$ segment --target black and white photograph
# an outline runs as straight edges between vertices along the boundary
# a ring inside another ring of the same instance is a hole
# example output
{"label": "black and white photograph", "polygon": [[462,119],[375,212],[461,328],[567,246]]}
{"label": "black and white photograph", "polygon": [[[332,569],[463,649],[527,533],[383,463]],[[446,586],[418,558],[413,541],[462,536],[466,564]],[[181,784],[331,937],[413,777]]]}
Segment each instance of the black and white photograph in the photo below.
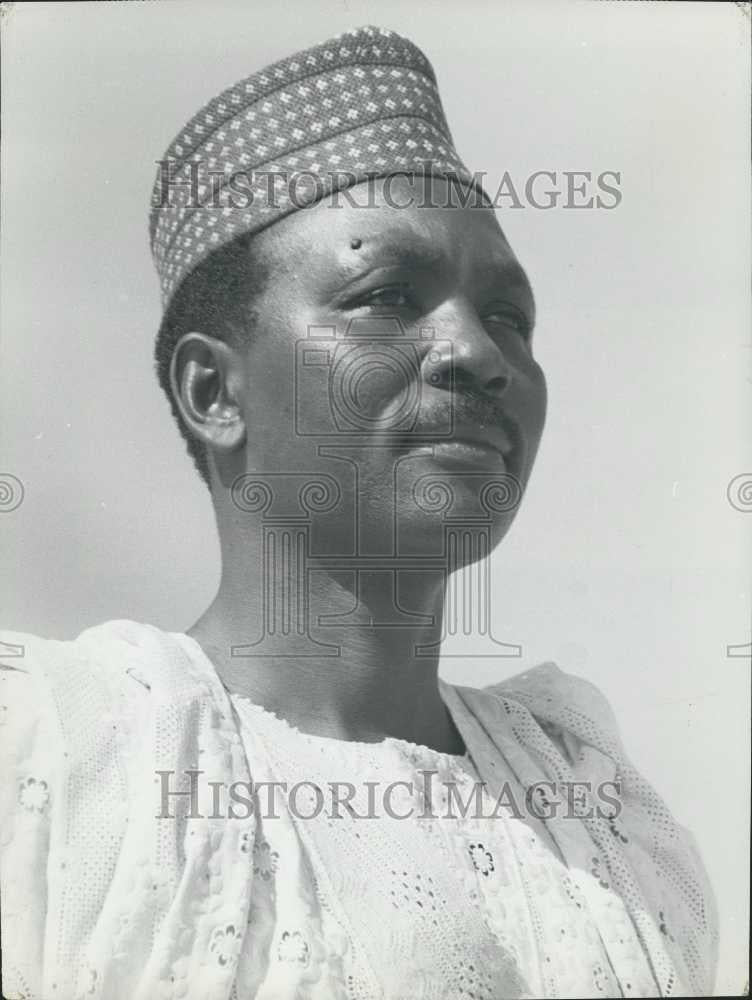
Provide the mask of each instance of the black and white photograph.
{"label": "black and white photograph", "polygon": [[0,928],[2,996],[8,1000],[491,1000],[748,995],[752,629],[751,4],[642,0],[415,0],[120,0],[91,2],[0,3]]}

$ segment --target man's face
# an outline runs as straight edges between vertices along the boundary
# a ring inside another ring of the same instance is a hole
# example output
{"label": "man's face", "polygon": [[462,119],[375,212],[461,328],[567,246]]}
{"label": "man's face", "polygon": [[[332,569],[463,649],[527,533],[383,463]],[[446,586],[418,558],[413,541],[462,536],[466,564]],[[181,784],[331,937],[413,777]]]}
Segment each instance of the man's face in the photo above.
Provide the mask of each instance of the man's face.
{"label": "man's face", "polygon": [[[512,520],[535,458],[545,419],[546,389],[542,371],[532,356],[533,299],[530,285],[489,208],[425,207],[425,180],[392,177],[387,202],[382,180],[369,193],[363,184],[351,189],[352,205],[342,194],[292,214],[255,237],[255,251],[268,265],[270,280],[255,304],[259,322],[244,353],[239,398],[247,428],[243,473],[247,484],[261,480],[291,517],[291,497],[300,502],[306,481],[320,480],[319,493],[305,493],[313,520],[312,555],[434,555],[441,550],[446,523],[486,529],[491,547],[499,542]],[[447,182],[433,179],[432,204],[446,204]],[[222,475],[227,488],[237,479],[238,464],[233,461],[232,476]]]}

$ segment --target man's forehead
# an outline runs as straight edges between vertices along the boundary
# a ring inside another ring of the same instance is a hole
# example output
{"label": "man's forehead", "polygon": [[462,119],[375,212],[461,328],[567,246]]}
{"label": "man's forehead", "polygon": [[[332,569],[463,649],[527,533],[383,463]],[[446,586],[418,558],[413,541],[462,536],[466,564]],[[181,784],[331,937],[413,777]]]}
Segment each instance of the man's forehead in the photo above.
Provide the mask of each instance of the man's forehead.
{"label": "man's forehead", "polygon": [[301,261],[313,259],[345,277],[376,266],[398,265],[423,269],[437,268],[468,263],[476,269],[504,271],[511,282],[526,286],[527,279],[497,221],[494,210],[488,207],[423,207],[418,203],[402,208],[376,201],[368,206],[343,203],[324,201],[304,212],[297,213],[257,236],[257,247],[267,259],[284,270],[298,266]]}

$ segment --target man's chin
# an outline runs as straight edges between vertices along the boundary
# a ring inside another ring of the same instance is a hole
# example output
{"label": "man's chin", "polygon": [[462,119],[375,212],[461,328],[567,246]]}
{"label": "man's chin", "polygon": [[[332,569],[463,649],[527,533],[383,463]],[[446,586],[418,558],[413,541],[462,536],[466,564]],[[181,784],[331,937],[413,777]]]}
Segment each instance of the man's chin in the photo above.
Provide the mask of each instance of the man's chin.
{"label": "man's chin", "polygon": [[512,461],[507,462],[500,452],[487,445],[458,442],[445,442],[412,452],[398,460],[395,478],[400,511],[408,518],[413,529],[420,533],[423,525],[432,526],[440,523],[465,524],[470,527],[509,525],[522,500],[523,486]]}
{"label": "man's chin", "polygon": [[451,571],[485,558],[499,545],[512,525],[516,511],[492,512],[479,512],[478,499],[473,489],[469,489],[459,481],[454,484],[451,512],[449,516],[438,513],[431,515],[409,509],[409,501],[404,505],[402,514],[398,518],[397,536],[399,557],[405,557],[406,561],[426,557],[425,568],[442,566]]}

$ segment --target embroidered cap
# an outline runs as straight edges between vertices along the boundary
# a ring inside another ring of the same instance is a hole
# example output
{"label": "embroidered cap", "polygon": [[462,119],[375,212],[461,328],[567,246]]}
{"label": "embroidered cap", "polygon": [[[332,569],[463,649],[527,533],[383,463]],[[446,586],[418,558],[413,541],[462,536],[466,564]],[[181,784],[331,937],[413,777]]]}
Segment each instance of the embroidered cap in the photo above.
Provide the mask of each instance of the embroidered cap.
{"label": "embroidered cap", "polygon": [[187,274],[214,251],[239,236],[260,231],[291,212],[309,206],[326,195],[368,179],[398,173],[414,173],[449,178],[474,188],[485,202],[485,194],[457,155],[441,103],[433,69],[425,55],[409,40],[387,29],[364,26],[280,61],[226,89],[195,115],[170,145],[157,170],[150,219],[151,248],[160,281],[164,309]]}

